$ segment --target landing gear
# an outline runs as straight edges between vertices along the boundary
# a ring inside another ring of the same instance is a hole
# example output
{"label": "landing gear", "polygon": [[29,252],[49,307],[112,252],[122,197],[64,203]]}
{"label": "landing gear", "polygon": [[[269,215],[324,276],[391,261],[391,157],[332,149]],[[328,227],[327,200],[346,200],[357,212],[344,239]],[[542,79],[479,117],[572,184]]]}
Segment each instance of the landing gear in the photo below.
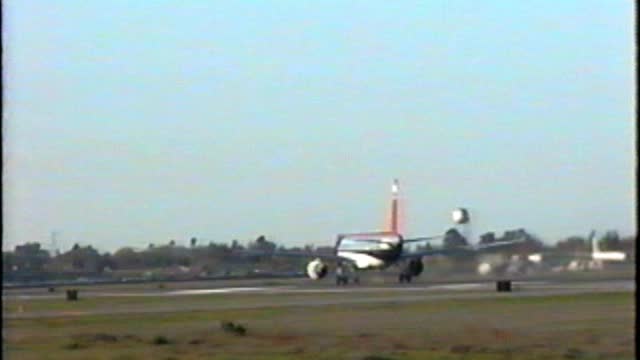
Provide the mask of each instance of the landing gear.
{"label": "landing gear", "polygon": [[399,276],[399,281],[400,283],[404,283],[405,281],[408,283],[410,283],[412,279],[412,276],[409,274],[404,273],[400,273]]}
{"label": "landing gear", "polygon": [[345,285],[349,284],[350,277],[354,284],[359,284],[359,278],[356,271],[355,267],[352,265],[346,264],[340,264],[336,269],[336,286]]}
{"label": "landing gear", "polygon": [[413,277],[419,276],[423,272],[424,266],[421,259],[412,259],[403,266],[398,279],[401,284],[405,282],[410,283]]}

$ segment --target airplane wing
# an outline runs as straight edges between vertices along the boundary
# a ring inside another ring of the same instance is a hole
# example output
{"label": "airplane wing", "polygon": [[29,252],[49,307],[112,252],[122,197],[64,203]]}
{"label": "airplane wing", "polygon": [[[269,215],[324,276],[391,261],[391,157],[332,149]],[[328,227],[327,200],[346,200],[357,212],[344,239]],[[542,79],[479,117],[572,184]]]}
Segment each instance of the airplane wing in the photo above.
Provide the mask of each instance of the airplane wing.
{"label": "airplane wing", "polygon": [[450,248],[446,249],[442,248],[435,249],[423,250],[412,252],[403,253],[400,257],[402,259],[414,258],[418,258],[426,256],[445,255],[445,256],[449,255],[472,254],[473,251],[466,247],[458,247],[456,248]]}
{"label": "airplane wing", "polygon": [[424,250],[413,252],[403,253],[400,258],[416,258],[425,256],[444,255],[444,256],[451,255],[470,255],[484,252],[489,250],[498,249],[502,247],[507,247],[514,244],[522,243],[522,240],[516,240],[512,241],[506,241],[493,243],[480,246],[464,246],[448,248],[443,248]]}
{"label": "airplane wing", "polygon": [[440,239],[444,237],[444,235],[437,235],[439,236],[421,237],[413,238],[403,239],[403,243],[407,243],[420,242],[433,240],[438,239]]}
{"label": "airplane wing", "polygon": [[509,245],[520,244],[524,242],[523,240],[513,240],[511,241],[503,241],[480,245],[470,247],[473,251],[482,252],[486,250],[490,250],[497,249],[504,247],[508,247]]}
{"label": "airplane wing", "polygon": [[276,251],[272,252],[258,251],[244,250],[246,251],[236,252],[231,254],[235,256],[246,257],[283,257],[306,258],[313,259],[318,258],[328,260],[347,260],[344,258],[340,257],[335,254],[317,253],[308,252],[288,251]]}
{"label": "airplane wing", "polygon": [[539,254],[542,260],[560,261],[581,260],[593,260],[593,255],[587,252],[573,253],[559,253],[545,252],[541,252],[537,254]]}

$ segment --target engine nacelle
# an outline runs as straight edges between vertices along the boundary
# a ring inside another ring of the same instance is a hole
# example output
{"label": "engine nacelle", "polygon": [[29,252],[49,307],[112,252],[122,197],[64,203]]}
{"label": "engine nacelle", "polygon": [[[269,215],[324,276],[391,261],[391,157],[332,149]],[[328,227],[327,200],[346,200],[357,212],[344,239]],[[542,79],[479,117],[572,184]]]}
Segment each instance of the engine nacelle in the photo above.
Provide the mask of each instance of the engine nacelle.
{"label": "engine nacelle", "polygon": [[477,272],[481,275],[486,275],[490,274],[493,270],[493,269],[492,265],[488,262],[483,262],[479,264],[477,268]]}
{"label": "engine nacelle", "polygon": [[408,269],[409,273],[413,276],[417,276],[421,274],[424,269],[424,266],[421,260],[422,259],[414,259],[410,261],[408,265]]}
{"label": "engine nacelle", "polygon": [[310,278],[314,280],[318,280],[324,278],[328,272],[328,268],[326,264],[322,262],[319,258],[318,258],[308,263],[306,270],[307,270],[307,274]]}
{"label": "engine nacelle", "polygon": [[470,220],[470,218],[468,210],[464,208],[456,208],[452,213],[452,220],[453,220],[455,224],[467,224]]}

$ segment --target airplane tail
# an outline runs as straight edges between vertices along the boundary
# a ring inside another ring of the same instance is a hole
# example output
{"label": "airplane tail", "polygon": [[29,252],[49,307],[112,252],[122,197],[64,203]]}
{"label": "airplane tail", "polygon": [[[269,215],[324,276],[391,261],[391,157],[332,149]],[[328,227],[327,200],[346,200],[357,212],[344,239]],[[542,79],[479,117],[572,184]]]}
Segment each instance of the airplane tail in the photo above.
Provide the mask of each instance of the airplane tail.
{"label": "airplane tail", "polygon": [[398,197],[399,187],[398,180],[394,179],[391,189],[392,195],[391,211],[390,226],[390,231],[394,233],[398,234]]}
{"label": "airplane tail", "polygon": [[587,241],[587,242],[591,244],[592,252],[593,253],[600,253],[599,245],[597,240],[595,238],[595,230],[592,230],[589,235]]}

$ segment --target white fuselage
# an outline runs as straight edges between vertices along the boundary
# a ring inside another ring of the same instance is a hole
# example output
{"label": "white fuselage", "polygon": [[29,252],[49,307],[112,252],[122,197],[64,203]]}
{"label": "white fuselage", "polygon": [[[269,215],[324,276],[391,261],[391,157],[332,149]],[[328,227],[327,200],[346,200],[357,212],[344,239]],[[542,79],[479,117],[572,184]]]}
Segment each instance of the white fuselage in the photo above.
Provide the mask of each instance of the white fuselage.
{"label": "white fuselage", "polygon": [[599,242],[592,238],[592,256],[593,260],[598,261],[624,261],[626,258],[626,254],[622,252],[616,251],[601,251],[599,246]]}
{"label": "white fuselage", "polygon": [[351,260],[355,264],[356,268],[361,270],[368,269],[377,269],[386,267],[386,262],[383,260],[370,255],[361,253],[345,251],[337,252],[337,255],[343,258]]}
{"label": "white fuselage", "polygon": [[336,255],[342,258],[349,260],[354,264],[356,268],[361,270],[368,269],[380,269],[388,266],[396,261],[399,257],[402,251],[402,237],[398,234],[381,232],[383,233],[370,233],[339,235],[336,245]]}
{"label": "white fuselage", "polygon": [[626,254],[622,252],[594,252],[593,251],[592,256],[594,260],[616,261],[624,261],[626,258]]}

